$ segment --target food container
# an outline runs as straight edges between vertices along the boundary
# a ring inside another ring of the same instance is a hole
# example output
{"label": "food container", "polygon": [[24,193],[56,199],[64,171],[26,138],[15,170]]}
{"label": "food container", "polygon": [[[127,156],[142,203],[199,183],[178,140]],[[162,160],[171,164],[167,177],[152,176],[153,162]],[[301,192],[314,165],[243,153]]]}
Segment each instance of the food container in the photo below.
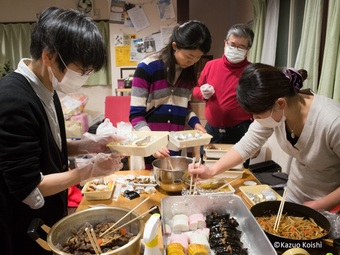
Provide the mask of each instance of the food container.
{"label": "food container", "polygon": [[[219,159],[211,158],[207,158],[207,157],[205,154],[203,157],[203,160],[206,166],[209,167],[213,166],[218,160]],[[244,171],[244,167],[243,164],[240,164],[235,166],[230,170],[237,170]]]}
{"label": "food container", "polygon": [[[162,148],[167,146],[168,142],[168,136],[169,132],[155,131],[133,131],[128,134],[134,139],[128,142],[127,140],[120,142],[115,141],[110,143],[107,145],[112,151],[116,151],[122,155],[129,156],[140,156],[144,157],[149,156],[158,151]],[[140,140],[145,139],[145,142],[142,142],[138,145],[134,144]]]}
{"label": "food container", "polygon": [[252,186],[243,186],[239,187],[240,191],[241,191],[243,196],[246,200],[248,202],[252,205],[254,205],[257,203],[265,201],[266,197],[266,192],[268,191],[272,192],[275,196],[275,200],[281,200],[282,198],[281,196],[268,185],[256,185]]}
{"label": "food container", "polygon": [[170,132],[169,137],[169,141],[179,148],[183,148],[199,146],[208,144],[211,140],[212,136],[206,133],[203,133],[199,131],[195,130],[185,130],[187,131]]}
{"label": "food container", "polygon": [[[95,208],[92,208],[74,213],[62,219],[52,226],[47,236],[47,243],[51,250],[53,254],[62,255],[71,255],[70,253],[66,253],[60,250],[59,245],[65,244],[67,239],[71,236],[71,232],[84,226],[86,222],[88,222],[93,225],[104,222],[110,221],[114,221],[116,222],[126,215],[130,210],[118,207],[99,207]],[[144,229],[144,223],[141,219],[137,219],[124,227],[136,236],[126,244],[113,251],[102,253],[104,255],[108,255],[115,254],[124,255],[139,254],[140,246],[140,242]],[[120,222],[121,225],[139,216],[136,212],[133,212]],[[46,242],[39,238],[39,245],[42,242],[46,243]],[[31,233],[34,230],[30,230]],[[47,245],[43,246],[47,248]]]}
{"label": "food container", "polygon": [[[197,214],[201,213],[205,216],[215,210],[219,213],[228,213],[238,221],[239,225],[238,229],[242,231],[241,240],[243,243],[243,247],[248,248],[248,255],[256,255],[260,254],[273,255],[277,254],[267,237],[249,210],[239,196],[238,196],[232,194],[228,195],[200,196],[176,196],[166,197],[161,200],[161,204],[162,226],[163,230],[169,228],[166,226],[171,226],[174,215],[180,214],[184,214],[189,216],[193,214]],[[169,235],[167,235],[163,232],[163,238],[164,250],[169,241]]]}
{"label": "food container", "polygon": [[[282,215],[286,214],[292,216],[303,217],[307,219],[313,219],[316,224],[326,230],[322,237],[310,239],[303,239],[299,240],[281,236],[275,235],[270,233],[265,230],[264,231],[269,238],[273,245],[275,245],[278,250],[284,250],[288,248],[295,247],[302,247],[311,250],[319,249],[321,252],[322,243],[330,243],[335,248],[340,248],[340,239],[330,239],[329,236],[331,225],[327,218],[319,212],[309,207],[302,205],[286,201],[283,208]],[[277,214],[280,206],[280,201],[267,201],[254,205],[251,209],[251,213],[256,217],[268,216]]]}
{"label": "food container", "polygon": [[187,187],[186,181],[188,178],[188,165],[192,163],[193,159],[188,157],[178,156],[173,156],[166,158],[160,158],[155,160],[152,162],[154,175],[157,185],[163,190],[167,192],[181,192],[183,188]]}
{"label": "food container", "polygon": [[112,175],[101,179],[97,179],[87,182],[84,186],[82,190],[82,194],[83,194],[85,199],[88,200],[106,200],[111,198],[114,189],[115,179],[116,175]]}
{"label": "food container", "polygon": [[234,144],[207,144],[209,145],[205,145],[203,149],[204,149],[206,157],[209,159],[217,159],[221,158],[224,154],[234,146]]}

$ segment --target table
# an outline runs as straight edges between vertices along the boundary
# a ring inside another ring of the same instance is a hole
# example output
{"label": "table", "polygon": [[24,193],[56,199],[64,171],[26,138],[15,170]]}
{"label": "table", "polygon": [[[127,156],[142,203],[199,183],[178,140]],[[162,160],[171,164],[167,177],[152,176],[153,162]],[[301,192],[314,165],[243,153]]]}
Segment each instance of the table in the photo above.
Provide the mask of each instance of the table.
{"label": "table", "polygon": [[123,96],[124,94],[125,93],[130,94],[131,92],[131,88],[117,88],[116,90],[115,88],[116,95],[119,96],[119,95]]}
{"label": "table", "polygon": [[[160,207],[160,202],[162,198],[169,196],[169,194],[159,189],[157,189],[155,193],[150,195],[149,194],[143,194],[138,198],[130,200],[122,196],[121,195],[117,201],[111,200],[113,199],[107,200],[88,201],[83,198],[78,207],[76,211],[87,209],[91,206],[98,204],[104,204],[110,206],[123,207],[128,209],[132,209],[149,196],[151,198],[136,209],[137,213],[142,213],[146,211],[152,207],[156,205],[156,206]],[[259,184],[261,184],[252,173],[247,169],[246,170],[241,179],[235,181],[231,184],[235,190],[235,194],[240,196],[242,199],[242,193],[239,188],[246,181],[254,181]],[[136,175],[150,175],[151,171],[147,170],[132,170],[128,171],[120,171],[116,174],[123,175],[127,175],[131,174]],[[251,206],[247,200],[243,199],[243,200],[249,209]]]}

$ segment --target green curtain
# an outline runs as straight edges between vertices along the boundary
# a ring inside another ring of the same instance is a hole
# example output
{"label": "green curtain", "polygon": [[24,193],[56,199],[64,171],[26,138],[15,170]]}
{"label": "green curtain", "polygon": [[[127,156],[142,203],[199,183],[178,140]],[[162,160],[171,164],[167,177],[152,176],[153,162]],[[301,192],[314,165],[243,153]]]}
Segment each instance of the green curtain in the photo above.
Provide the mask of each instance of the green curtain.
{"label": "green curtain", "polygon": [[[33,29],[35,23],[16,23],[14,24],[0,24],[0,66],[2,66],[9,61],[12,69],[16,69],[17,65],[22,58],[30,58],[30,52],[29,50],[31,33]],[[103,36],[105,42],[107,46],[107,66],[98,72],[91,75],[86,84],[87,85],[106,85],[111,84],[111,74],[109,42],[109,23],[106,21],[95,22]]]}
{"label": "green curtain", "polygon": [[306,0],[303,21],[301,39],[299,47],[296,61],[295,68],[299,69],[303,69],[307,70],[308,74],[308,78],[304,83],[304,88],[310,88],[317,93],[318,86],[319,66],[320,61],[319,57],[320,53],[320,45],[322,22],[323,4],[323,0]]}
{"label": "green curtain", "polygon": [[103,37],[107,47],[107,66],[99,71],[95,73],[92,74],[87,81],[85,85],[106,85],[111,84],[111,75],[110,54],[109,33],[109,23],[105,21],[99,21],[101,22],[96,22],[97,26]]}
{"label": "green curtain", "polygon": [[0,24],[0,65],[2,66],[9,61],[12,69],[16,69],[17,65],[22,58],[29,57],[30,55],[29,46],[30,48],[30,36],[34,26],[34,24],[26,23],[17,23],[15,24]]}
{"label": "green curtain", "polygon": [[334,99],[335,101],[340,102],[340,25],[340,0],[329,0],[329,4],[327,24],[327,29],[324,54],[321,74],[318,93],[320,94]]}
{"label": "green curtain", "polygon": [[253,26],[254,36],[255,34],[253,45],[251,49],[250,50],[248,58],[250,62],[256,63],[257,62],[261,62],[262,52],[263,43],[265,27],[265,19],[266,11],[267,7],[266,0],[253,0],[254,17]]}

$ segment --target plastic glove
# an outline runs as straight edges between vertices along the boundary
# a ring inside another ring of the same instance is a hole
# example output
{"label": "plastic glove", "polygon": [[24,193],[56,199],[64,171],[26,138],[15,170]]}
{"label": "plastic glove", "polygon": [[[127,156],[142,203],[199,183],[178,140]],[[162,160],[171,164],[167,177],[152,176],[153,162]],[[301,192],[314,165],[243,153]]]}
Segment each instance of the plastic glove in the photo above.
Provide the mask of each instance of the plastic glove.
{"label": "plastic glove", "polygon": [[200,88],[202,95],[204,98],[204,99],[208,100],[215,92],[213,86],[212,86],[208,84],[205,84],[200,87]]}
{"label": "plastic glove", "polygon": [[87,182],[93,179],[104,177],[110,175],[119,170],[122,169],[123,165],[121,161],[123,157],[119,156],[117,155],[119,154],[108,154],[100,153],[89,159],[89,160],[88,164],[84,164],[73,170],[74,171],[78,171],[80,179],[80,184],[83,185]]}
{"label": "plastic glove", "polygon": [[80,154],[101,153],[110,153],[111,151],[109,147],[107,147],[107,144],[113,141],[121,141],[125,139],[125,138],[119,136],[114,134],[109,136],[108,135],[104,135],[92,134],[87,132],[83,134],[83,138],[79,141],[78,152]]}

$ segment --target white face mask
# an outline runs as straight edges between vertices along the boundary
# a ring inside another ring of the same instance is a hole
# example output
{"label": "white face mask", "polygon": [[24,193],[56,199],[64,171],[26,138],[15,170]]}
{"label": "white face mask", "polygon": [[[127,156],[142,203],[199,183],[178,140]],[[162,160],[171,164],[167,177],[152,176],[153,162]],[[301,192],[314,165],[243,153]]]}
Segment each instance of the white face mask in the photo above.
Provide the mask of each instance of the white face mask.
{"label": "white face mask", "polygon": [[55,76],[51,68],[49,68],[52,77],[51,81],[54,89],[63,93],[67,94],[75,92],[79,90],[84,84],[89,77],[89,75],[83,75],[68,68],[67,69],[65,74],[61,81],[59,82]]}
{"label": "white face mask", "polygon": [[224,49],[224,53],[227,59],[232,63],[237,63],[241,62],[246,58],[247,50],[243,49],[239,49],[235,47],[233,47],[229,46],[226,42]]}
{"label": "white face mask", "polygon": [[271,114],[269,117],[262,119],[254,119],[258,122],[264,127],[269,128],[275,128],[279,126],[281,124],[286,120],[286,118],[284,114],[284,109],[283,111],[283,115],[280,121],[278,122],[276,121],[272,118],[273,108]]}
{"label": "white face mask", "polygon": [[92,71],[90,73],[86,74],[83,75],[68,68],[59,53],[58,54],[62,62],[67,70],[64,76],[60,82],[58,80],[55,76],[51,68],[49,67],[48,69],[52,78],[51,80],[53,88],[56,90],[66,94],[72,93],[77,91],[84,85],[86,81],[89,77]]}

